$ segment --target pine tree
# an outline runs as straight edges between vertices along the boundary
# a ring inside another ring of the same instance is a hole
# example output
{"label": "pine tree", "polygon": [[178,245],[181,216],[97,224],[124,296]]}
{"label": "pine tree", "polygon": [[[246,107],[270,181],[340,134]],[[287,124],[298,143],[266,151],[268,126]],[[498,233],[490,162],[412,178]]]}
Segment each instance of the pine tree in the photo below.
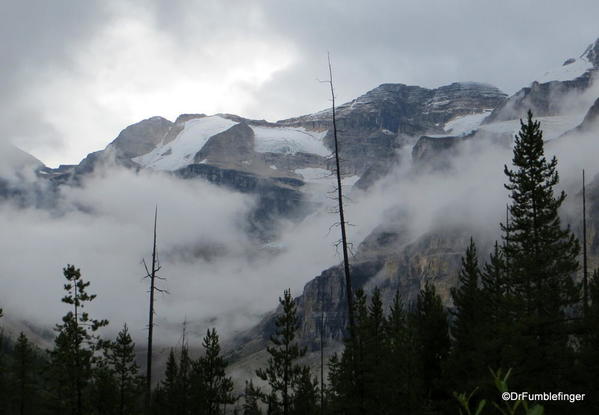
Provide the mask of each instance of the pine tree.
{"label": "pine tree", "polygon": [[387,340],[388,356],[383,385],[383,394],[386,398],[383,413],[417,413],[423,399],[423,389],[421,376],[422,372],[422,367],[418,351],[419,347],[413,322],[414,320],[406,311],[398,290],[394,297],[386,323],[385,331]]}
{"label": "pine tree", "polygon": [[485,335],[485,327],[488,323],[484,310],[485,303],[480,285],[480,272],[476,246],[472,238],[471,239],[461,263],[457,286],[450,289],[454,307],[452,313],[454,317],[451,327],[451,334],[453,338],[453,347],[450,358],[449,365],[454,386],[464,390],[471,390],[484,381],[488,379],[488,370],[486,362],[487,357],[483,344],[486,340]]}
{"label": "pine tree", "polygon": [[305,355],[306,349],[300,348],[295,339],[299,323],[296,313],[296,305],[291,296],[290,290],[285,290],[283,298],[278,298],[283,312],[275,319],[276,331],[270,340],[273,345],[266,348],[269,354],[268,365],[265,369],[259,369],[255,372],[259,378],[268,382],[272,390],[272,394],[276,401],[276,405],[271,399],[270,406],[279,406],[283,415],[290,414],[292,399],[292,386],[295,380],[301,373],[302,367],[295,362]]}
{"label": "pine tree", "polygon": [[184,337],[182,340],[181,350],[179,360],[179,371],[177,381],[178,382],[179,400],[178,406],[179,408],[178,412],[185,415],[189,412],[189,405],[191,390],[191,375],[192,362],[189,355],[189,351]]}
{"label": "pine tree", "polygon": [[317,413],[319,408],[318,402],[319,398],[318,383],[317,379],[312,376],[310,369],[306,366],[304,366],[294,383],[294,394],[291,412],[294,415],[313,415]]}
{"label": "pine tree", "polygon": [[35,361],[34,351],[26,336],[21,332],[15,344],[13,354],[13,361],[11,373],[12,389],[13,400],[15,413],[22,415],[29,413],[33,413],[31,405],[35,400],[36,391],[34,381],[34,359]]}
{"label": "pine tree", "polygon": [[[586,329],[582,339],[581,354],[581,366],[579,372],[579,389],[584,390],[595,391],[599,390],[599,269],[596,269],[588,283],[588,293],[590,300],[585,321]],[[583,403],[587,413],[599,413],[599,398],[592,393]]]}
{"label": "pine tree", "polygon": [[55,346],[50,354],[52,375],[54,382],[54,397],[58,408],[76,415],[83,415],[86,411],[86,394],[92,378],[92,371],[95,360],[94,354],[106,346],[96,333],[98,329],[109,324],[106,320],[92,320],[84,310],[86,304],[94,300],[96,296],[88,294],[86,290],[91,283],[82,280],[80,270],[69,264],[63,269],[64,276],[67,282],[63,287],[67,293],[62,299],[63,303],[70,305],[73,309],[62,318],[62,324],[58,324],[55,329],[58,333],[55,342]]}
{"label": "pine tree", "polygon": [[435,288],[428,280],[418,295],[414,312],[410,314],[419,346],[418,348],[422,371],[422,383],[425,397],[429,404],[436,406],[449,399],[445,390],[443,382],[443,367],[449,352],[450,344],[447,313]]}
{"label": "pine tree", "polygon": [[140,391],[140,379],[138,375],[139,368],[135,361],[135,345],[129,333],[126,323],[118,334],[116,339],[106,353],[106,359],[113,371],[116,382],[117,394],[117,406],[119,415],[131,414],[135,413],[137,406],[136,398]]}
{"label": "pine tree", "polygon": [[559,182],[556,157],[547,162],[544,153],[543,135],[538,121],[533,121],[533,115],[529,110],[526,122],[521,122],[521,129],[515,140],[513,163],[513,170],[505,166],[504,170],[509,182],[505,187],[509,190],[511,202],[509,209],[512,221],[502,226],[506,242],[502,248],[506,259],[509,263],[509,281],[513,294],[510,301],[510,306],[514,313],[516,324],[520,329],[512,341],[515,350],[519,351],[514,358],[514,365],[522,373],[514,373],[514,377],[531,389],[546,390],[565,386],[562,380],[568,365],[568,358],[571,354],[568,345],[568,327],[566,323],[566,312],[579,300],[578,289],[572,278],[578,269],[579,244],[569,228],[562,228],[558,210],[566,198],[565,192],[554,194],[554,188]]}
{"label": "pine tree", "polygon": [[262,399],[262,393],[260,388],[254,386],[253,381],[251,380],[245,382],[244,401],[242,408],[243,410],[243,415],[261,415],[262,411],[260,410],[259,403]]}
{"label": "pine tree", "polygon": [[192,408],[197,412],[213,415],[221,413],[221,405],[225,406],[234,402],[232,394],[233,388],[233,384],[231,378],[226,376],[225,370],[227,366],[227,361],[220,355],[221,350],[219,340],[219,336],[214,328],[209,330],[203,340],[204,355],[195,362],[194,361],[191,378],[192,398]]}
{"label": "pine tree", "polygon": [[165,370],[165,376],[161,383],[161,388],[160,401],[162,412],[170,414],[177,414],[178,405],[180,401],[179,384],[179,370],[177,360],[173,349],[171,347]]}

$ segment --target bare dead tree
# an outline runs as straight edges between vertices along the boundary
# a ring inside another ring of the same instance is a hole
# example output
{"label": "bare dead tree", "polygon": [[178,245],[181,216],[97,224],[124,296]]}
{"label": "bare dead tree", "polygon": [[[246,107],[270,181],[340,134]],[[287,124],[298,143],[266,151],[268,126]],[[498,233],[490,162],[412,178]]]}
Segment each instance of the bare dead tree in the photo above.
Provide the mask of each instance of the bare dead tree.
{"label": "bare dead tree", "polygon": [[586,199],[585,176],[585,171],[583,168],[582,173],[582,193],[583,209],[582,213],[583,231],[583,307],[584,317],[587,318],[588,308],[588,276],[587,253],[587,244],[586,221]]}
{"label": "bare dead tree", "polygon": [[355,325],[353,305],[353,294],[350,271],[349,261],[348,246],[345,217],[343,205],[343,196],[341,174],[339,152],[339,148],[336,119],[335,96],[332,69],[330,55],[328,55],[329,80],[332,102],[332,120],[333,128],[334,148],[337,188],[337,195],[339,214],[339,224],[341,231],[341,239],[344,265],[344,269],[346,288],[350,340],[354,343]]}
{"label": "bare dead tree", "polygon": [[155,211],[153,234],[153,244],[151,269],[149,269],[145,260],[142,261],[146,272],[145,278],[150,280],[150,285],[149,294],[150,298],[149,307],[148,330],[147,355],[146,386],[146,410],[149,415],[151,407],[152,367],[153,339],[154,317],[155,314],[154,307],[155,292],[165,293],[167,290],[160,289],[156,284],[156,280],[165,280],[157,275],[161,268],[157,254],[157,205]]}

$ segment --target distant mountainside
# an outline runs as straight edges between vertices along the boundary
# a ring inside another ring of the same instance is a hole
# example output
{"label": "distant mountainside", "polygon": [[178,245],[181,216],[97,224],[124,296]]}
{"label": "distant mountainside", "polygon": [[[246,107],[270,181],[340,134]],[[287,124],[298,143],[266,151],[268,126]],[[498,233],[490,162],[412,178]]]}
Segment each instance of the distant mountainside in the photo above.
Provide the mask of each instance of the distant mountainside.
{"label": "distant mountainside", "polygon": [[[276,240],[278,219],[302,220],[321,207],[325,189],[333,169],[330,156],[332,146],[331,111],[327,110],[275,122],[252,120],[229,114],[183,114],[173,122],[160,117],[153,117],[127,127],[104,149],[90,154],[77,165],[66,165],[51,169],[12,146],[10,160],[22,160],[15,164],[3,163],[0,173],[0,197],[41,206],[52,206],[54,193],[62,186],[78,186],[85,177],[98,170],[119,166],[137,171],[146,169],[164,172],[184,180],[202,179],[238,192],[257,195],[258,203],[250,218],[258,241],[262,243]],[[509,97],[494,86],[473,82],[452,84],[433,89],[397,84],[384,84],[337,108],[345,192],[367,192],[398,166],[408,165],[407,175],[418,175],[425,171],[449,169],[453,155],[470,143],[499,143],[507,148],[520,126],[519,120],[529,108],[541,120],[546,139],[566,140],[577,133],[598,131],[599,95],[595,80],[599,66],[599,38],[578,59],[568,59],[559,70],[551,71]],[[354,286],[368,288],[375,284],[382,288],[386,302],[398,288],[407,302],[414,298],[425,279],[432,278],[447,302],[460,259],[469,237],[479,231],[460,224],[438,227],[415,239],[403,231],[403,217],[399,214],[375,229],[360,245],[352,261]],[[315,315],[320,311],[321,297],[326,311],[326,337],[332,340],[331,347],[343,337],[345,326],[344,286],[341,269],[335,265],[308,282],[298,299],[299,311],[302,317],[301,338],[307,345],[313,344],[318,333]],[[249,330],[228,346],[242,366],[261,354],[273,327],[272,312],[257,326]],[[599,180],[589,184],[593,242],[591,253],[596,258],[599,253]],[[481,252],[490,247],[490,241],[483,241]],[[576,196],[578,189],[568,189],[568,194]]]}

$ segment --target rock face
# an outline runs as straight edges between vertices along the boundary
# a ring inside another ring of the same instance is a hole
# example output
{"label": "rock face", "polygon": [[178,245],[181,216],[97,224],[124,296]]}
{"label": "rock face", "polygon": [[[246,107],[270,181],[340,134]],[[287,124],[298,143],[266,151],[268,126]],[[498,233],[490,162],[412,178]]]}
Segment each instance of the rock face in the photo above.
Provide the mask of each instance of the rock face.
{"label": "rock face", "polygon": [[[568,59],[564,64],[564,72],[555,74],[556,80],[551,80],[547,82],[533,82],[530,87],[523,88],[495,109],[485,121],[487,123],[521,118],[530,108],[536,116],[550,116],[559,114],[568,110],[567,106],[573,95],[583,93],[589,89],[599,69],[599,38],[593,44],[589,45],[583,54],[577,59]],[[578,64],[578,71],[568,72],[568,68]]]}
{"label": "rock face", "polygon": [[[498,107],[508,96],[493,86],[477,83],[454,83],[435,89],[429,89],[401,84],[383,84],[352,101],[337,107],[337,122],[340,132],[339,137],[341,152],[349,172],[361,175],[372,166],[395,157],[395,151],[404,144],[406,137],[417,137],[424,134],[444,134],[443,125],[456,117],[483,112]],[[281,125],[300,126],[307,128],[331,130],[331,113],[329,109],[315,114],[279,121]],[[325,140],[331,149],[332,138],[330,131]]]}

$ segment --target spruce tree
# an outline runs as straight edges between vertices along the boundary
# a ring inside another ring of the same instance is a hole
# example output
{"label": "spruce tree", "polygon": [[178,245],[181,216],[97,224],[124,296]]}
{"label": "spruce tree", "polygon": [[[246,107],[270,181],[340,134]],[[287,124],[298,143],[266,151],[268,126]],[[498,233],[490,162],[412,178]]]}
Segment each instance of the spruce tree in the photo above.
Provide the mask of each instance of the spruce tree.
{"label": "spruce tree", "polygon": [[14,413],[21,415],[33,412],[32,404],[36,399],[35,395],[37,394],[34,381],[34,367],[35,359],[34,350],[31,345],[26,336],[21,332],[15,344],[13,352],[13,360],[11,374],[13,405]]}
{"label": "spruce tree", "polygon": [[106,359],[113,371],[116,383],[117,393],[117,406],[119,415],[131,414],[135,413],[137,406],[137,396],[140,392],[140,379],[138,373],[139,368],[135,361],[135,345],[129,333],[126,323],[118,334],[116,339],[111,345],[106,354]]}
{"label": "spruce tree", "polygon": [[293,398],[292,387],[297,377],[301,374],[302,368],[296,361],[305,355],[306,349],[300,347],[295,339],[299,323],[296,313],[296,305],[291,296],[290,290],[285,290],[283,297],[278,299],[283,312],[275,319],[276,331],[270,338],[272,345],[267,347],[267,351],[270,356],[267,367],[256,371],[257,376],[268,383],[272,391],[269,405],[278,407],[283,415],[289,415]]}
{"label": "spruce tree", "polygon": [[309,367],[304,366],[294,383],[294,394],[291,412],[294,415],[313,415],[317,413],[319,408],[318,401],[319,401],[318,380],[312,376]]}
{"label": "spruce tree", "polygon": [[180,401],[179,382],[179,370],[177,360],[173,349],[171,347],[165,369],[165,375],[160,387],[161,393],[157,397],[159,397],[161,412],[172,414],[177,414],[178,405]]}
{"label": "spruce tree", "polygon": [[544,154],[543,136],[539,122],[533,120],[533,114],[529,110],[526,123],[521,121],[521,128],[515,140],[513,162],[513,169],[504,168],[509,182],[505,185],[510,194],[509,212],[511,216],[511,223],[501,224],[506,242],[503,247],[505,257],[509,264],[509,281],[513,294],[509,297],[518,330],[512,340],[515,350],[520,351],[514,355],[514,366],[522,373],[514,373],[514,377],[532,389],[541,391],[564,386],[563,377],[570,363],[568,358],[571,354],[568,344],[569,328],[566,322],[566,312],[575,305],[579,297],[578,288],[572,279],[578,268],[579,243],[568,227],[562,228],[558,210],[566,198],[564,191],[555,194],[554,187],[559,183],[556,157],[548,161]]}
{"label": "spruce tree", "polygon": [[192,401],[192,408],[197,412],[213,415],[221,413],[221,405],[225,406],[234,402],[232,394],[233,388],[233,384],[231,378],[226,375],[227,362],[221,355],[221,349],[219,341],[219,337],[215,329],[208,329],[206,335],[203,340],[202,346],[204,350],[204,355],[194,362],[191,375]]}
{"label": "spruce tree", "polygon": [[485,327],[488,323],[484,311],[485,303],[480,285],[480,272],[478,261],[476,245],[471,237],[464,257],[462,257],[457,286],[451,289],[451,295],[453,302],[451,333],[453,340],[453,346],[449,363],[453,384],[461,390],[471,390],[488,378],[487,358],[483,344],[486,340],[485,336]]}
{"label": "spruce tree", "polygon": [[253,381],[251,380],[245,382],[244,401],[242,408],[243,410],[243,415],[260,415],[263,413],[260,409],[259,403],[262,399],[262,393],[260,388],[254,386]]}
{"label": "spruce tree", "polygon": [[58,333],[55,342],[54,349],[50,352],[51,368],[54,386],[54,397],[57,408],[75,415],[83,415],[86,411],[88,388],[92,379],[92,372],[95,361],[95,353],[105,347],[106,343],[99,338],[96,330],[107,325],[109,321],[92,319],[84,309],[86,304],[94,300],[96,296],[86,293],[90,283],[83,280],[80,271],[72,265],[68,265],[62,271],[67,282],[63,285],[66,293],[61,301],[73,308],[62,319],[62,324],[58,324],[55,329]]}
{"label": "spruce tree", "polygon": [[411,315],[412,321],[419,346],[418,348],[422,371],[422,384],[427,404],[437,407],[449,399],[444,383],[443,374],[443,367],[449,352],[450,344],[447,313],[435,288],[430,282],[426,281],[424,288],[419,292],[414,311]]}

